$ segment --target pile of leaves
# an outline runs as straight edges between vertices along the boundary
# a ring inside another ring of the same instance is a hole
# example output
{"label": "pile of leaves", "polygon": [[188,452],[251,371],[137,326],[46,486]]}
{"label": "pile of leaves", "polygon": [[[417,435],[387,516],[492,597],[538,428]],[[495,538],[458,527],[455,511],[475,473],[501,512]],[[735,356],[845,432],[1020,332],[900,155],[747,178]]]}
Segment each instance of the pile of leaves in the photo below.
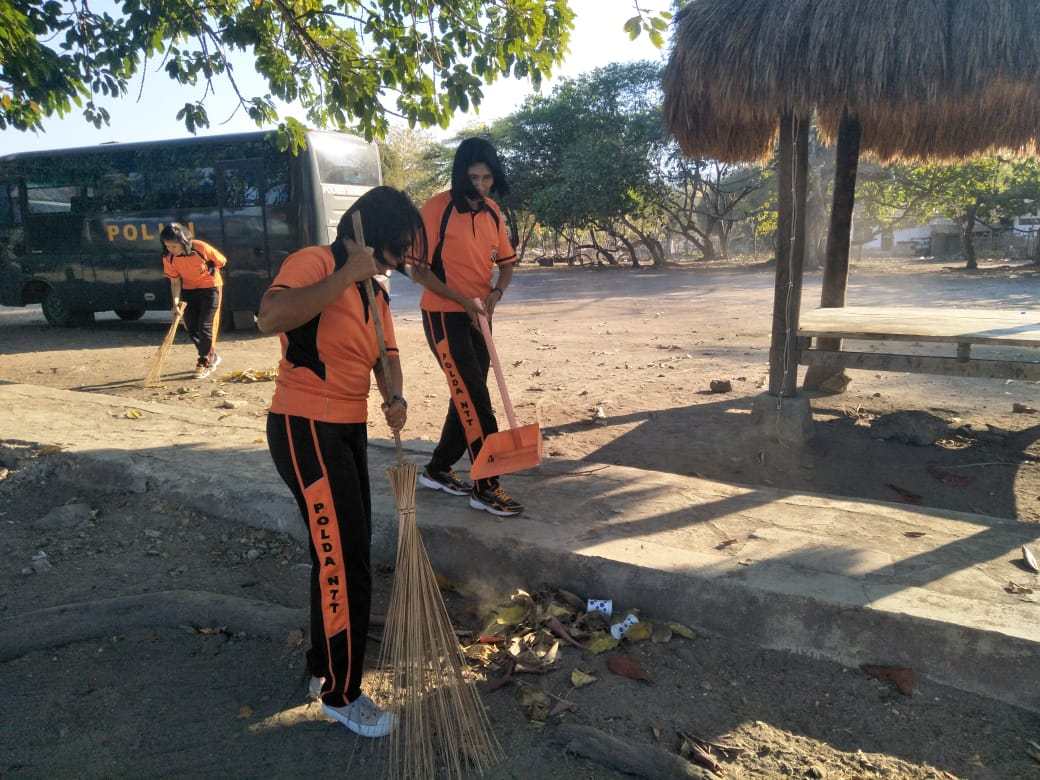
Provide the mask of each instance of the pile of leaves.
{"label": "pile of leaves", "polygon": [[278,372],[277,368],[264,370],[262,369],[250,369],[235,371],[223,376],[220,381],[224,382],[241,383],[256,383],[261,382],[274,381],[277,377]]}
{"label": "pile of leaves", "polygon": [[[620,622],[626,615],[639,613],[636,609],[616,612],[610,618],[599,612],[587,612],[585,600],[565,590],[546,588],[531,594],[522,590],[515,591],[508,600],[492,608],[481,629],[468,634],[470,642],[462,647],[465,656],[476,671],[481,671],[488,680],[487,690],[492,691],[514,683],[518,685],[520,702],[532,723],[544,723],[547,718],[574,708],[573,703],[517,680],[519,675],[543,675],[557,670],[562,651],[568,647],[581,652],[596,655],[619,649],[624,643],[648,641],[660,643],[668,642],[676,635],[689,639],[695,639],[695,633],[683,624],[672,622],[653,622],[641,618],[619,641],[610,634],[611,622]],[[607,665],[611,672],[634,680],[651,681],[634,657],[619,654],[610,656]],[[596,682],[596,677],[580,668],[572,670],[570,682],[575,689]]]}

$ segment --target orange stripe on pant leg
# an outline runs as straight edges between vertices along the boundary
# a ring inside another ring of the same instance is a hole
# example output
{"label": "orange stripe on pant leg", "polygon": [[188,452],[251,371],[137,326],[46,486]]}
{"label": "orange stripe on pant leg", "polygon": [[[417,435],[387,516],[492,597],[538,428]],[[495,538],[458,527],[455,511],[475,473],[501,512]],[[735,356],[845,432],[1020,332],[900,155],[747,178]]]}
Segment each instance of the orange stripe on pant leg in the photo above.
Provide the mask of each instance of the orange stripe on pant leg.
{"label": "orange stripe on pant leg", "polygon": [[332,665],[332,658],[329,637],[344,631],[347,645],[347,666],[344,689],[349,685],[352,669],[352,638],[350,630],[348,587],[343,547],[339,531],[339,524],[332,499],[327,470],[318,441],[315,422],[309,420],[317,459],[323,476],[310,489],[322,486],[322,492],[314,490],[314,501],[307,504],[317,512],[318,505],[322,507],[321,512],[311,526],[311,537],[319,556],[319,581],[322,597],[322,605],[330,670]]}
{"label": "orange stripe on pant leg", "polygon": [[443,338],[435,344],[438,359],[448,381],[450,398],[455,407],[463,426],[472,459],[473,453],[473,445],[485,437],[474,405],[468,389],[458,370],[456,362],[451,354],[443,312],[441,314]]}
{"label": "orange stripe on pant leg", "polygon": [[[318,565],[319,589],[321,593],[323,623],[326,645],[327,680],[323,688],[330,690],[335,687],[337,678],[332,662],[331,644],[328,637],[349,626],[349,619],[345,609],[330,608],[331,598],[336,595],[328,592],[330,588],[329,582],[333,577],[332,573],[326,574],[326,557],[324,553],[321,529],[331,528],[327,535],[334,538],[327,543],[333,545],[333,558],[337,560],[340,553],[338,526],[327,479],[327,475],[313,431],[312,421],[312,437],[324,476],[309,487],[304,484],[300,470],[293,440],[290,416],[285,414],[287,437],[292,464],[307,507],[308,517],[308,526]],[[348,653],[349,649],[349,634],[348,630]]]}
{"label": "orange stripe on pant leg", "polygon": [[222,304],[222,297],[223,287],[220,286],[216,288],[217,290],[217,305],[212,327],[211,352],[215,352],[218,336],[221,316]]}

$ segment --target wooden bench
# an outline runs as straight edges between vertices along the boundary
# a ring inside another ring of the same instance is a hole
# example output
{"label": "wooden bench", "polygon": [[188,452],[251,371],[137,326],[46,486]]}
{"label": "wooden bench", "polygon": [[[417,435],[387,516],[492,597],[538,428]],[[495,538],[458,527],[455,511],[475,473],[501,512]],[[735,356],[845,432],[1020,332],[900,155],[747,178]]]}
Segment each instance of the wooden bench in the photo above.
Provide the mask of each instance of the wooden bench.
{"label": "wooden bench", "polygon": [[[838,370],[842,368],[1026,380],[1040,380],[1040,309],[960,309],[946,308],[846,307],[819,309],[803,313],[798,331],[800,364]],[[956,345],[956,355],[947,357],[812,349],[812,339],[831,338],[884,342],[927,342]],[[1037,361],[980,359],[972,357],[971,349],[978,345],[1037,349]]]}

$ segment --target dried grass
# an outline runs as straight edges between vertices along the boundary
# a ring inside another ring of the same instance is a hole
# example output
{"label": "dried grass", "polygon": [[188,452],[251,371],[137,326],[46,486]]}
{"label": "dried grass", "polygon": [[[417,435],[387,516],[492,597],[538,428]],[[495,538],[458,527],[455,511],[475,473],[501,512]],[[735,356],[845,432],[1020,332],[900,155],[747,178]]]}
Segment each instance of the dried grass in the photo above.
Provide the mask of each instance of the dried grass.
{"label": "dried grass", "polygon": [[178,327],[182,321],[185,308],[184,302],[179,304],[177,312],[153,361],[152,365],[144,381],[144,386],[151,387],[159,384],[163,368],[174,343]]}
{"label": "dried grass", "polygon": [[882,159],[950,159],[985,153],[1035,154],[1040,143],[1040,2],[1029,0],[694,0],[678,15],[674,46],[664,77],[666,121],[685,153],[731,161],[762,159],[772,153],[779,112],[789,110],[805,115],[816,112],[822,133],[833,137],[846,106],[863,124],[863,152]]}

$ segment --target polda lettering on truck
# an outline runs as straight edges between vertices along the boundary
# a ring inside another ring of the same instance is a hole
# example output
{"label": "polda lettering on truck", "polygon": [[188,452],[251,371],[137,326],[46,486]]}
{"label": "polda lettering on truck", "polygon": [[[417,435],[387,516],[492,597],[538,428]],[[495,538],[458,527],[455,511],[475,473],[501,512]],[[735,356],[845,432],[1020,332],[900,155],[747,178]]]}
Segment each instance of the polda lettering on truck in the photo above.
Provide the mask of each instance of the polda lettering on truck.
{"label": "polda lettering on truck", "polygon": [[[135,224],[131,223],[118,224],[107,222],[103,224],[109,243],[120,237],[127,241],[157,241],[159,235],[165,226],[164,222],[158,222],[154,234],[150,229],[150,225],[146,223]],[[195,227],[193,222],[186,222],[185,225],[191,237],[195,238]]]}

